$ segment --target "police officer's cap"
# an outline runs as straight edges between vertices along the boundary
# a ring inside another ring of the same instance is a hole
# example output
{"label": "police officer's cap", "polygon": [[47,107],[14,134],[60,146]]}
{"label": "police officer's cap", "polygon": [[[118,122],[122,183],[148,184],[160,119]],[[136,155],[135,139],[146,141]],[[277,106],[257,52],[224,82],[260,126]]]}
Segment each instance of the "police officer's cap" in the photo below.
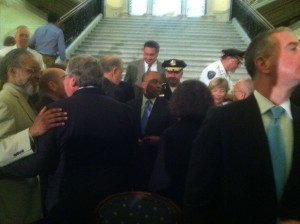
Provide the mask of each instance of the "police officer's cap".
{"label": "police officer's cap", "polygon": [[166,71],[173,71],[177,72],[180,71],[188,65],[182,60],[174,59],[169,59],[171,60],[166,60],[162,63],[162,67],[164,67]]}
{"label": "police officer's cap", "polygon": [[222,50],[223,56],[227,56],[236,57],[243,58],[245,52],[243,51],[242,51],[232,48],[228,49],[226,49]]}

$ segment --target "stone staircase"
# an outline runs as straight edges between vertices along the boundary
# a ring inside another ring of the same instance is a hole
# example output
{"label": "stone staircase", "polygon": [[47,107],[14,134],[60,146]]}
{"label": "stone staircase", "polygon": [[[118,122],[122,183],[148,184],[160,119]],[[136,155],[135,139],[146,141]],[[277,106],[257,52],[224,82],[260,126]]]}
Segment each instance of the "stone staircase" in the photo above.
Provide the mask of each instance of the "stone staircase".
{"label": "stone staircase", "polygon": [[[246,41],[242,38],[237,29],[231,22],[218,22],[213,19],[207,18],[190,18],[160,17],[129,17],[125,18],[102,19],[81,43],[71,56],[82,54],[90,54],[98,58],[102,55],[107,54],[113,54],[122,58],[126,66],[131,61],[142,57],[142,50],[144,42],[148,40],[154,40],[160,43],[160,51],[158,59],[161,61],[173,58],[184,60],[188,65],[184,70],[183,80],[190,79],[198,79],[203,69],[210,63],[220,58],[222,49],[229,48],[237,48],[242,50],[246,49],[247,45]],[[236,80],[247,76],[245,69],[242,65],[232,77]]]}

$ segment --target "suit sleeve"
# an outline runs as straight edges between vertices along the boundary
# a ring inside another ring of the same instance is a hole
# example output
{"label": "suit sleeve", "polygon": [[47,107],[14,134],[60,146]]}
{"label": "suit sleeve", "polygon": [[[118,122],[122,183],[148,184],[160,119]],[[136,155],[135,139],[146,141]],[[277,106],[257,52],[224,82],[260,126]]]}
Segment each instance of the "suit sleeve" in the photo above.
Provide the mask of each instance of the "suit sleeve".
{"label": "suit sleeve", "polygon": [[6,105],[2,102],[0,102],[0,115],[1,113],[0,120],[0,167],[4,166],[29,155],[33,154],[33,151],[31,147],[29,134],[29,130],[27,129],[21,131],[13,134],[13,132],[15,129],[15,119],[9,111]]}
{"label": "suit sleeve", "polygon": [[138,70],[137,66],[131,63],[131,65],[130,63],[127,67],[125,76],[124,81],[132,85],[134,85],[134,84],[136,81]]}
{"label": "suit sleeve", "polygon": [[37,147],[37,152],[31,155],[21,159],[9,165],[2,168],[1,169],[2,172],[11,174],[12,175],[20,177],[33,177],[40,174],[45,172],[55,166],[57,160],[53,157],[57,156],[55,148],[56,148],[56,142],[53,134],[54,130],[52,129],[45,134],[36,139]]}

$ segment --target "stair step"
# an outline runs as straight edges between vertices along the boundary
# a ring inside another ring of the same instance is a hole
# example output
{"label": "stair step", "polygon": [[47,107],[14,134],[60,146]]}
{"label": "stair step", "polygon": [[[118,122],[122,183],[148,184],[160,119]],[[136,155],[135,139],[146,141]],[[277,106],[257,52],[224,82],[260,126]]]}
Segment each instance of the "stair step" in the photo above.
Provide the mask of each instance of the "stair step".
{"label": "stair step", "polygon": [[[199,79],[202,70],[209,64],[219,59],[221,55],[221,50],[228,48],[236,48],[241,50],[245,50],[247,45],[235,28],[230,22],[220,22],[205,18],[190,18],[186,19],[154,17],[149,18],[143,17],[130,17],[124,18],[102,19],[79,46],[72,56],[80,54],[90,54],[98,58],[105,54],[113,54],[122,58],[126,68],[127,64],[133,60],[141,59],[142,55],[142,48],[145,41],[153,39],[157,41],[161,47],[158,59],[161,61],[173,58],[184,60],[188,65],[184,70],[183,80],[192,79]],[[233,80],[237,80],[248,76],[243,65],[232,76]]]}

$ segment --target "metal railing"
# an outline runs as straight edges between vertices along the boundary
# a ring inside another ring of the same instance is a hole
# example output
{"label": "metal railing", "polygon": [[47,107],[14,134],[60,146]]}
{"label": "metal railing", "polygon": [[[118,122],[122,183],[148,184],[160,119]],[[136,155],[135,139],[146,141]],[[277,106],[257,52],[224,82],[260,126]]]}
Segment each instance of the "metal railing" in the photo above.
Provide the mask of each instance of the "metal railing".
{"label": "metal railing", "polygon": [[103,1],[97,0],[87,0],[78,5],[66,14],[60,18],[60,20],[58,26],[63,30],[65,38],[65,42],[66,46],[69,46],[72,42],[89,24],[93,19],[101,13],[103,13]]}
{"label": "metal railing", "polygon": [[235,18],[236,18],[244,30],[251,39],[261,32],[272,29],[275,27],[269,22],[247,2],[240,0],[232,0],[232,5],[230,19]]}

